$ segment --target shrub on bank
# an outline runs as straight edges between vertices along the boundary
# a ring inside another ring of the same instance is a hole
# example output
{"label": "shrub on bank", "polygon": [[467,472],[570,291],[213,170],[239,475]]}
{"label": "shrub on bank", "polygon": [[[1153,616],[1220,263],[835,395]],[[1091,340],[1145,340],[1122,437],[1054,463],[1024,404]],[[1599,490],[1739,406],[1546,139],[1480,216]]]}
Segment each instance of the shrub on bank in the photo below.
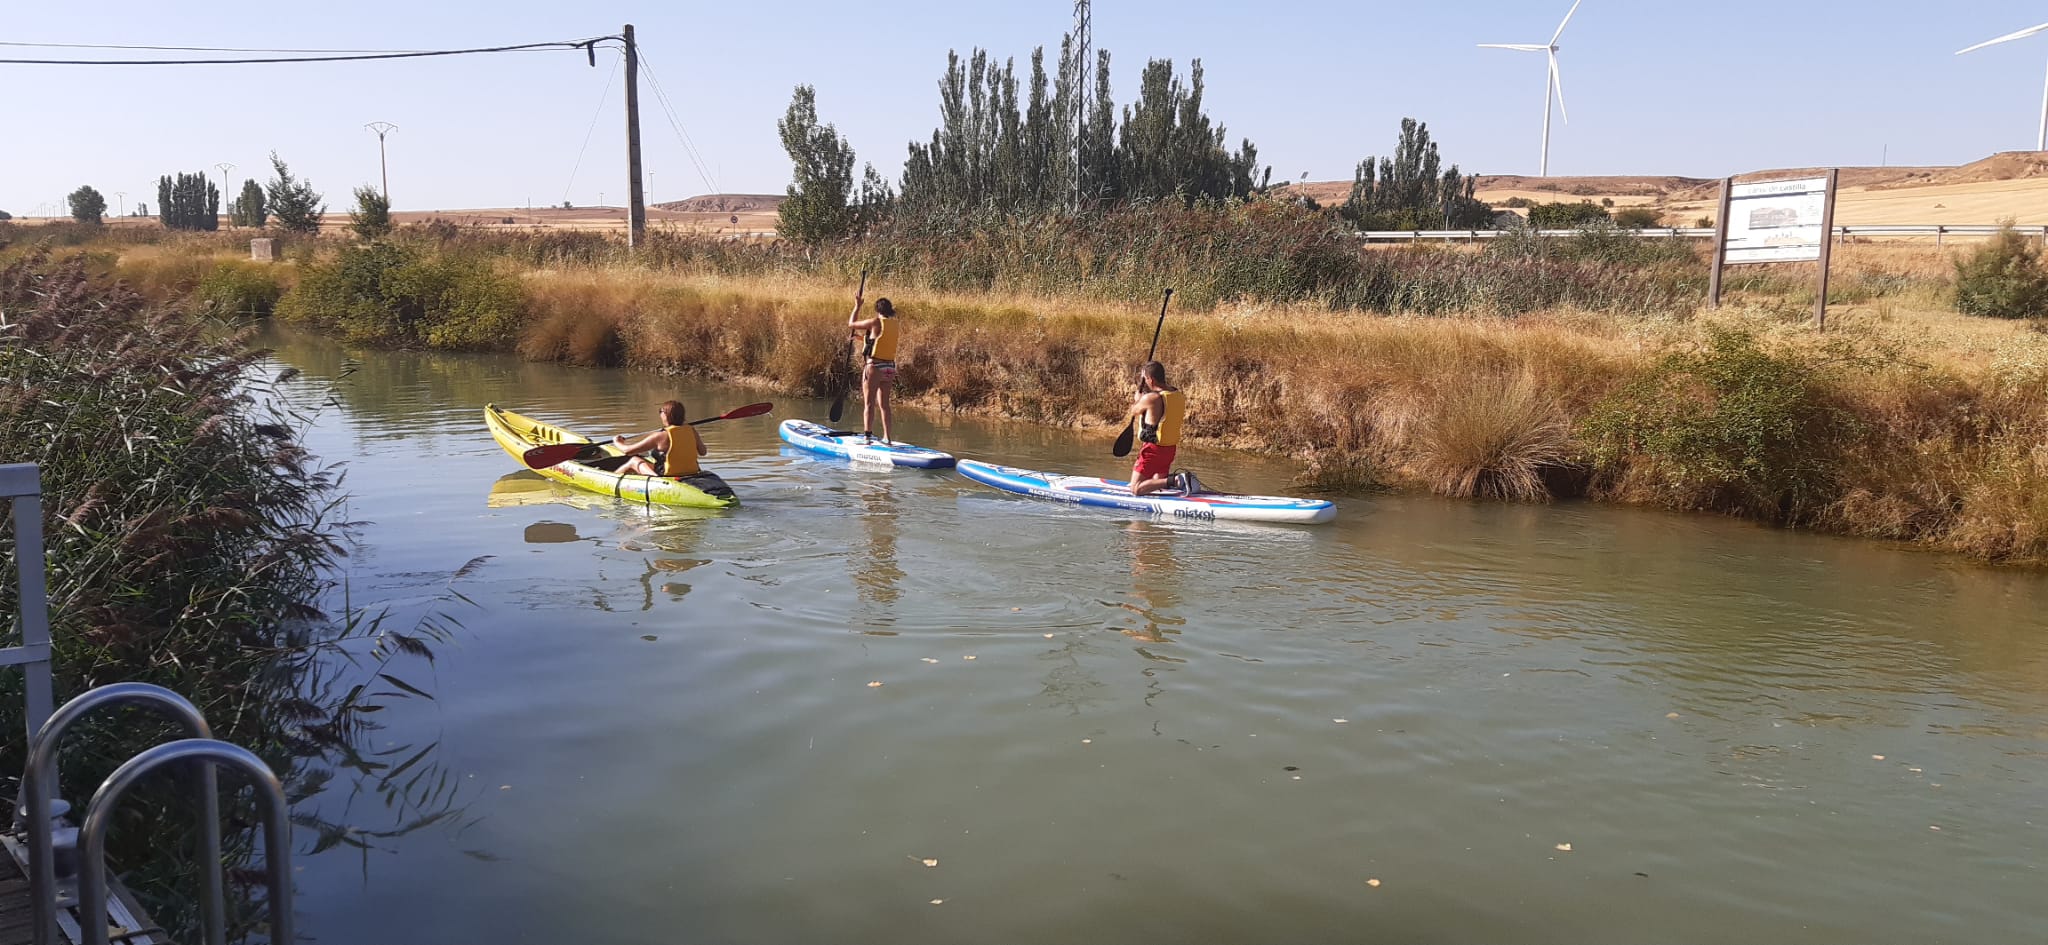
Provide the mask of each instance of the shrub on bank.
{"label": "shrub on bank", "polygon": [[208,314],[231,319],[256,319],[270,317],[285,291],[282,268],[275,265],[242,260],[219,260],[199,281],[193,293],[195,303]]}
{"label": "shrub on bank", "polygon": [[1581,425],[1598,469],[1608,476],[1610,487],[1624,498],[1641,493],[1672,507],[1734,511],[1772,521],[1794,523],[1807,520],[1842,492],[1838,462],[1845,442],[1854,438],[1858,422],[1824,395],[1815,365],[1809,359],[1767,351],[1754,336],[1735,329],[1710,328],[1704,348],[1666,354],[1630,382],[1596,404]]}
{"label": "shrub on bank", "polygon": [[1955,263],[1955,302],[1957,310],[1965,314],[2001,318],[2032,318],[2048,315],[2048,269],[2044,269],[2039,247],[2008,225],[1998,234]]}
{"label": "shrub on bank", "polygon": [[298,284],[276,304],[278,317],[341,335],[351,341],[399,346],[421,346],[448,349],[506,349],[515,346],[524,316],[519,282],[479,255],[445,252],[421,241],[380,241],[342,247],[333,257],[311,259],[301,264]]}

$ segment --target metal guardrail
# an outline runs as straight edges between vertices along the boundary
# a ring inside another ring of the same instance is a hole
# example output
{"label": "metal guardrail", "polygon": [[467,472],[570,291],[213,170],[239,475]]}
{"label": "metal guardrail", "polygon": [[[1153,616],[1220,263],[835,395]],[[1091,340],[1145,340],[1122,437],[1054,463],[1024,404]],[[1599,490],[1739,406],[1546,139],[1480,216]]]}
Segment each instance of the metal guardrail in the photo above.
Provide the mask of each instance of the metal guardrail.
{"label": "metal guardrail", "polygon": [[[1834,228],[1834,235],[1839,238],[1857,237],[1934,238],[1939,246],[1948,236],[1979,237],[1995,235],[2005,227],[1994,224],[1960,225],[1929,225],[1839,225]],[[1479,230],[1358,231],[1355,235],[1364,242],[1473,242],[1498,238],[1521,230]],[[1630,230],[1633,234],[1648,238],[1712,239],[1716,231],[1712,228],[1681,228],[1659,227]],[[2037,236],[2048,244],[2048,226],[2029,225],[2013,227],[2016,231],[2029,236]],[[1578,229],[1548,229],[1534,231],[1536,235],[1546,237],[1570,237],[1580,233]]]}

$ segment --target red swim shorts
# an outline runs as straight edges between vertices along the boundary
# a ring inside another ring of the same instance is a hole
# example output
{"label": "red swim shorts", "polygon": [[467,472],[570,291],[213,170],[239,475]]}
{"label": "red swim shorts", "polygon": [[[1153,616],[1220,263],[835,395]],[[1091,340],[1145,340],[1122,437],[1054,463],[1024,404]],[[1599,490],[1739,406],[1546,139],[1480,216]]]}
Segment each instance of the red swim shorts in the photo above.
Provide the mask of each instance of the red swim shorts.
{"label": "red swim shorts", "polygon": [[1169,475],[1177,452],[1177,446],[1163,446],[1147,442],[1140,451],[1133,470],[1133,483]]}

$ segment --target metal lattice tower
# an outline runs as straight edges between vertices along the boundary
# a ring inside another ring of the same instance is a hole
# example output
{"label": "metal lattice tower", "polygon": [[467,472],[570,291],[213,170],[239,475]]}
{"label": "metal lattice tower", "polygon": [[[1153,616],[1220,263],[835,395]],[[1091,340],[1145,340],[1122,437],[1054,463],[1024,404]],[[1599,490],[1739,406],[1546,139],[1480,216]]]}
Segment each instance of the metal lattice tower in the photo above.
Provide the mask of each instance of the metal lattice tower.
{"label": "metal lattice tower", "polygon": [[1085,137],[1082,133],[1087,121],[1092,52],[1092,13],[1090,0],[1075,0],[1073,11],[1073,57],[1075,100],[1075,148],[1074,199],[1076,210],[1080,207],[1082,200],[1082,162],[1085,151]]}

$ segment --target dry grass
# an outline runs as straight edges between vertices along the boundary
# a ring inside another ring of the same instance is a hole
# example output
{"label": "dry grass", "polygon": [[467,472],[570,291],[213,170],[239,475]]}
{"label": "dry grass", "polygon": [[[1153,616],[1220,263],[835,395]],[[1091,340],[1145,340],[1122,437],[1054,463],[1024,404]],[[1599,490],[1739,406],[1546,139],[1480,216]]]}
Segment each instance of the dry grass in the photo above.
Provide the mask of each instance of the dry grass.
{"label": "dry grass", "polygon": [[[1591,466],[1581,425],[1598,404],[1672,352],[1699,348],[1709,327],[1740,331],[1770,351],[1813,368],[1814,394],[1855,424],[1832,449],[1843,478],[1829,502],[1787,519],[1830,531],[1915,541],[2008,562],[2048,558],[2048,333],[2011,323],[1966,318],[1935,308],[1945,255],[1857,247],[1846,271],[1908,272],[1913,279],[1869,300],[1835,305],[1829,332],[1813,333],[1806,313],[1755,298],[1677,318],[1622,318],[1564,309],[1517,318],[1363,316],[1303,305],[1239,304],[1170,313],[1158,354],[1190,396],[1190,435],[1230,446],[1297,456],[1312,487],[1343,491],[1392,486],[1424,488],[1444,495],[1524,501],[1586,494]],[[568,268],[528,273],[525,283],[533,319],[520,349],[528,356],[690,373],[821,395],[844,383],[846,285],[795,274],[737,277],[662,273],[633,268]],[[910,290],[877,281],[868,295],[894,297],[906,319],[898,393],[909,404],[1108,431],[1123,409],[1125,383],[1150,338],[1156,308],[1068,298]],[[1686,505],[1775,518],[1766,508],[1718,504],[1671,481],[1674,471],[1644,461],[1602,481],[1596,494],[1620,501]]]}

